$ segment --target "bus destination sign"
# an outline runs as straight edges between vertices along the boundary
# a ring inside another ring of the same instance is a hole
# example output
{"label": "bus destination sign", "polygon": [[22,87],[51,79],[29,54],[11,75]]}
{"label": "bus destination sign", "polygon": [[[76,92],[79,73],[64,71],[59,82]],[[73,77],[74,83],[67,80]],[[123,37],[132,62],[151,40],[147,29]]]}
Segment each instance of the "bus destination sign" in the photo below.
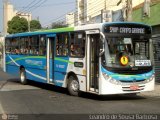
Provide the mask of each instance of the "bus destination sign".
{"label": "bus destination sign", "polygon": [[111,25],[105,25],[104,27],[104,31],[105,33],[120,34],[151,34],[151,27],[146,25],[132,24],[115,24]]}
{"label": "bus destination sign", "polygon": [[145,28],[135,28],[121,27],[109,27],[109,32],[112,33],[116,33],[129,34],[145,34]]}

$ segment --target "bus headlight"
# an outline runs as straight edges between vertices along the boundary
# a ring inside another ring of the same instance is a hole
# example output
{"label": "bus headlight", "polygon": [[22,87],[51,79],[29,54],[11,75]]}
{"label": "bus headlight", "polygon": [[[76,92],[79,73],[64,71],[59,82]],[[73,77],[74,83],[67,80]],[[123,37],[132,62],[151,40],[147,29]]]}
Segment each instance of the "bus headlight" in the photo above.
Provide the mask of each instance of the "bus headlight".
{"label": "bus headlight", "polygon": [[155,75],[154,74],[146,81],[148,82],[152,81],[154,79]]}
{"label": "bus headlight", "polygon": [[112,79],[109,80],[109,82],[111,82],[113,84],[120,85],[122,83],[118,80],[116,80],[112,78]]}
{"label": "bus headlight", "polygon": [[104,73],[103,74],[104,78],[107,80],[111,79],[112,78],[108,75]]}
{"label": "bus headlight", "polygon": [[104,73],[103,74],[103,75],[105,79],[106,80],[113,84],[120,85],[122,83],[118,80],[116,80],[108,75]]}

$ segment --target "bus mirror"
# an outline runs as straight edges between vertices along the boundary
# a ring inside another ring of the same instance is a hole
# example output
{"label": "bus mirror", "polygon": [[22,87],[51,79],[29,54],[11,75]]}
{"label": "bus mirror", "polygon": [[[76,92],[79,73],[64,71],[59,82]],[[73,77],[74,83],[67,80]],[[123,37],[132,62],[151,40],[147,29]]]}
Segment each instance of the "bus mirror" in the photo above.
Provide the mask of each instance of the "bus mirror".
{"label": "bus mirror", "polygon": [[104,47],[105,37],[103,33],[101,31],[100,33],[101,37],[100,38],[101,42],[100,40],[100,51],[99,56],[102,56],[104,52]]}

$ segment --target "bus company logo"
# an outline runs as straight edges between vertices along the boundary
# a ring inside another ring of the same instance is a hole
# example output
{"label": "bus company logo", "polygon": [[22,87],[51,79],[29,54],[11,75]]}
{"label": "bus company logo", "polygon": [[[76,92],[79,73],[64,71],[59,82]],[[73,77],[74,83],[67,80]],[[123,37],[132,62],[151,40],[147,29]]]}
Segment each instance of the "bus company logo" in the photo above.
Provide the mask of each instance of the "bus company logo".
{"label": "bus company logo", "polygon": [[120,63],[125,66],[126,65],[127,65],[129,61],[127,56],[122,56],[120,59]]}
{"label": "bus company logo", "polygon": [[3,113],[5,114],[2,114],[2,120],[7,120],[8,117],[7,114]]}

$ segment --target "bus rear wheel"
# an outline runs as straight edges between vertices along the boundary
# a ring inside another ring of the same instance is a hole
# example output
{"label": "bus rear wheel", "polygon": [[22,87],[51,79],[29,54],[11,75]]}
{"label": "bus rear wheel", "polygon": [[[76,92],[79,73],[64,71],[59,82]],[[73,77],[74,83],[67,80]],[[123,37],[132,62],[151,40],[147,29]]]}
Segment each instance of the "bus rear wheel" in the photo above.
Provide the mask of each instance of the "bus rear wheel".
{"label": "bus rear wheel", "polygon": [[77,77],[71,76],[70,75],[68,83],[68,87],[67,87],[70,95],[75,96],[79,96],[80,94],[79,87],[79,83],[77,79],[75,78]]}
{"label": "bus rear wheel", "polygon": [[26,73],[24,68],[23,67],[20,71],[20,81],[23,85],[27,84]]}

